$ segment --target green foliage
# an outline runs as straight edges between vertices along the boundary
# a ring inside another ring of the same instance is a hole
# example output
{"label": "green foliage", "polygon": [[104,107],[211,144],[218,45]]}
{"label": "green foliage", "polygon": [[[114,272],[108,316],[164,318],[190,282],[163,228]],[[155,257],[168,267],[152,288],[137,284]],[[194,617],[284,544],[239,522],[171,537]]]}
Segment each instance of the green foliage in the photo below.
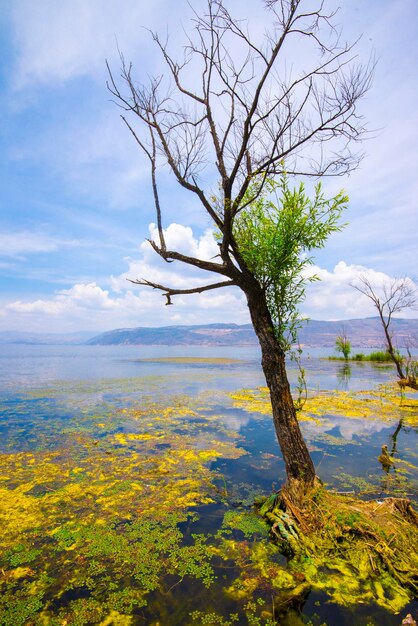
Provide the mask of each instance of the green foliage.
{"label": "green foliage", "polygon": [[340,217],[348,202],[348,197],[342,191],[330,199],[325,199],[320,182],[316,187],[312,199],[306,194],[303,182],[295,189],[290,188],[287,176],[283,175],[279,181],[256,179],[249,188],[243,200],[243,207],[234,222],[233,233],[239,252],[250,270],[255,276],[265,293],[276,336],[284,350],[288,350],[295,341],[300,322],[298,306],[305,296],[306,285],[319,279],[315,274],[308,275],[307,268],[313,264],[312,251],[323,247],[331,233],[341,230]]}
{"label": "green foliage", "polygon": [[338,352],[342,353],[345,360],[348,360],[351,350],[351,344],[349,340],[347,338],[344,333],[342,333],[336,337],[335,347],[337,352]]}
{"label": "green foliage", "polygon": [[294,404],[296,412],[300,412],[303,408],[307,400],[308,395],[306,377],[306,373],[305,368],[302,367],[301,361],[302,349],[299,347],[292,350],[291,354],[291,358],[296,364],[298,369],[298,373],[297,382],[295,389],[296,392],[294,400]]}
{"label": "green foliage", "polygon": [[369,354],[368,358],[370,361],[379,362],[389,362],[393,361],[391,356],[388,352],[384,351],[376,351]]}
{"label": "green foliage", "polygon": [[[13,601],[11,604],[5,605],[1,624],[4,626],[23,626],[29,623],[34,623],[33,620],[38,612],[42,607],[42,600],[40,596],[28,597],[26,593],[19,590],[13,594]],[[0,602],[0,612],[2,607]]]}

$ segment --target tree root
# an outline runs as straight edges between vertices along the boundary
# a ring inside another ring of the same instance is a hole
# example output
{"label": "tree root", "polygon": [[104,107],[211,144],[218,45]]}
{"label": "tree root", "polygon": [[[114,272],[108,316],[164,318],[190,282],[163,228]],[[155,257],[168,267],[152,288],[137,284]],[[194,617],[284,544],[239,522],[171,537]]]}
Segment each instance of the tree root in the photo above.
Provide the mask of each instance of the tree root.
{"label": "tree root", "polygon": [[399,612],[418,592],[418,557],[413,548],[418,542],[418,517],[409,500],[394,498],[367,502],[331,492],[319,486],[306,496],[302,505],[300,501],[295,505],[286,489],[265,500],[258,509],[270,525],[272,538],[290,558],[288,569],[304,579],[306,584],[329,594],[334,601],[347,605],[362,602],[375,602],[392,612]]}
{"label": "tree root", "polygon": [[401,389],[406,389],[404,388],[408,387],[417,391],[418,391],[418,381],[413,377],[408,377],[406,378],[399,378],[397,382]]}

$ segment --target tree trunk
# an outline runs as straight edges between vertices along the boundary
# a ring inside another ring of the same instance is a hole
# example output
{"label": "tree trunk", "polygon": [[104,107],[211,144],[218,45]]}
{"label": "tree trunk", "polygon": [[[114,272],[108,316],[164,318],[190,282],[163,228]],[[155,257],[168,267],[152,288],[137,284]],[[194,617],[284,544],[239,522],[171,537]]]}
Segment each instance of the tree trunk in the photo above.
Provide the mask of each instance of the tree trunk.
{"label": "tree trunk", "polygon": [[279,444],[285,463],[287,478],[286,488],[294,501],[298,501],[314,485],[315,477],[315,469],[306,444],[301,433],[286,372],[285,361],[285,354],[275,337],[271,318],[263,292],[259,289],[247,293],[248,304],[254,329],[260,344],[262,355],[262,367],[270,393],[274,425]]}
{"label": "tree trunk", "polygon": [[404,372],[403,372],[401,359],[398,356],[393,346],[391,336],[389,330],[389,318],[387,323],[383,315],[383,311],[378,308],[379,313],[380,317],[383,327],[385,335],[387,346],[387,351],[391,357],[396,367],[399,379],[405,379],[406,377]]}

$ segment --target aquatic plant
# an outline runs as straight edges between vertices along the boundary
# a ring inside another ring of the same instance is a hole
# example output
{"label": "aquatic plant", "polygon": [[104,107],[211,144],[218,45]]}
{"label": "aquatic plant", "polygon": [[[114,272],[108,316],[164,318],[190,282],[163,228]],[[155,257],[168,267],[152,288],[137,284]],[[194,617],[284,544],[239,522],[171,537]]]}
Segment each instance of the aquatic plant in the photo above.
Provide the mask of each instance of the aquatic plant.
{"label": "aquatic plant", "polygon": [[260,510],[271,525],[271,532],[280,547],[291,555],[288,572],[303,579],[311,588],[326,592],[330,600],[346,606],[361,603],[374,602],[392,612],[399,612],[418,592],[418,556],[410,547],[418,543],[418,516],[411,507],[409,501],[391,498],[380,501],[367,502],[330,492],[320,487],[302,511],[293,510],[293,518],[286,512],[280,497],[267,499],[261,506]]}
{"label": "aquatic plant", "polygon": [[[303,598],[310,588],[322,589],[335,602],[348,603],[342,590],[346,580],[357,601],[376,602],[392,612],[411,596],[397,592],[393,603],[386,591],[393,579],[372,575],[373,584],[360,589],[352,585],[356,562],[341,565],[340,570],[329,572],[327,564],[306,545],[297,557],[290,544],[300,533],[289,517],[282,516],[276,530],[289,539],[275,544],[270,540],[271,518],[265,520],[250,508],[256,498],[254,484],[223,478],[219,461],[232,463],[247,454],[240,446],[243,440],[219,413],[221,404],[228,405],[226,394],[209,392],[194,398],[177,395],[155,396],[141,380],[122,380],[120,391],[114,381],[107,396],[102,381],[34,390],[16,404],[15,419],[26,423],[33,400],[42,409],[30,426],[37,432],[28,449],[21,433],[9,436],[11,447],[0,452],[1,533],[0,538],[0,623],[9,626],[36,624],[79,626],[93,624],[129,626],[139,623],[166,623],[170,606],[177,609],[173,624],[242,624],[269,626]],[[302,414],[307,426],[317,433],[318,442],[331,435],[318,433],[317,424],[332,423],[332,416],[353,410],[355,420],[367,414],[369,419],[402,419],[404,424],[413,424],[417,405],[411,397],[399,398],[392,387],[356,394],[336,394],[334,409],[332,394],[318,393]],[[355,545],[357,531],[366,527],[362,513],[327,504],[321,489],[315,495],[317,505],[338,513],[331,518],[332,525],[348,532],[349,544],[337,536],[336,545]],[[269,409],[266,389],[233,393],[232,403],[251,414],[260,424]],[[394,466],[386,480],[393,481],[391,488],[405,489],[414,466],[396,452]],[[247,463],[268,467],[274,454],[265,453]],[[216,508],[217,532],[205,524],[205,515]],[[325,542],[328,530],[317,544],[333,559],[332,546]],[[269,500],[262,513],[271,513],[278,503],[276,495]],[[352,487],[356,478],[345,474],[337,478]],[[213,608],[221,597],[225,613]],[[381,475],[368,484],[371,489],[383,479]],[[295,554],[289,566],[283,554]],[[53,415],[57,422],[46,423],[46,415]],[[383,599],[379,597],[378,580],[383,586]],[[343,439],[335,436],[335,444],[341,445]]]}
{"label": "aquatic plant", "polygon": [[[337,391],[311,391],[305,403],[303,409],[298,416],[299,421],[312,421],[320,418],[322,425],[326,421],[332,425],[332,416],[342,416],[348,419],[364,419],[379,420],[387,422],[403,419],[407,425],[418,426],[418,399],[409,396],[405,402],[394,385],[383,385],[375,389],[355,392]],[[266,415],[271,413],[271,407],[267,388],[260,387],[256,389],[247,389],[229,394],[235,406],[252,413]]]}
{"label": "aquatic plant", "polygon": [[217,458],[237,458],[246,452],[235,445],[240,438],[227,430],[192,399],[175,397],[162,403],[143,396],[139,409],[128,403],[121,406],[120,399],[100,412],[100,399],[85,397],[92,391],[85,386],[80,402],[86,408],[61,439],[50,430],[50,439],[57,437],[51,450],[42,444],[28,452],[5,452],[1,454],[0,497],[2,501],[0,545],[2,549],[0,587],[0,622],[6,626],[22,626],[32,621],[38,622],[81,625],[95,623],[130,624],[132,614],[147,605],[149,593],[191,578],[206,587],[213,583],[214,573],[204,535],[193,533],[185,543],[179,525],[190,523],[196,516],[189,509],[213,502],[218,495],[209,466]]}

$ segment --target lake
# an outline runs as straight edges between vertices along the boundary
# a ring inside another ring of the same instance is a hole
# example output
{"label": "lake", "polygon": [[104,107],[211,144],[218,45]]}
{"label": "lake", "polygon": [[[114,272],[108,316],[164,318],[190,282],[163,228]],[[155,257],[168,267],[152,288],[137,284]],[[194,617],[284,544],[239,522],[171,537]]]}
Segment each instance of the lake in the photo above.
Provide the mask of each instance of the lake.
{"label": "lake", "polygon": [[[0,347],[0,451],[1,457],[0,486],[2,533],[0,623],[5,625],[46,624],[144,624],[170,626],[200,624],[243,624],[267,626],[279,615],[275,598],[287,584],[287,560],[270,541],[262,522],[251,512],[255,497],[275,492],[284,480],[284,469],[269,413],[257,347],[118,346],[42,346],[8,345]],[[411,394],[401,395],[393,384],[395,375],[391,366],[325,360],[326,351],[311,349],[303,357],[309,394],[316,403],[301,415],[301,426],[320,476],[330,488],[377,500],[390,494],[418,499],[417,409]],[[368,595],[353,604],[348,594],[317,589],[309,593],[302,604],[280,611],[280,625],[400,625],[404,614],[418,609],[417,602],[408,604],[396,615],[385,599],[372,603]],[[385,444],[395,462],[385,470],[377,458]],[[290,361],[289,376],[293,387],[297,386],[298,368]]]}

